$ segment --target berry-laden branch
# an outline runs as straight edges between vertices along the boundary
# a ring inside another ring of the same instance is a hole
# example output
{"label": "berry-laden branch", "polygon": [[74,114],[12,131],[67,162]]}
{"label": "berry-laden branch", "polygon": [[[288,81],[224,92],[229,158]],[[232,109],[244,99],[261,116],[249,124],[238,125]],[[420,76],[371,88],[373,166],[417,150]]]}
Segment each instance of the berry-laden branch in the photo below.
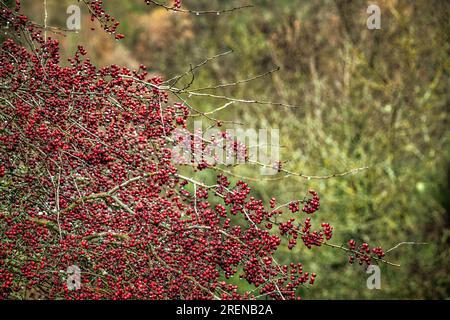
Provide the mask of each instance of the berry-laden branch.
{"label": "berry-laden branch", "polygon": [[[282,239],[287,238],[289,249],[294,249],[300,236],[305,247],[336,246],[327,242],[333,237],[333,228],[324,222],[319,230],[313,231],[310,216],[298,225],[303,215],[311,215],[320,209],[319,196],[313,190],[302,199],[277,207],[275,198],[266,206],[262,200],[251,197],[251,186],[242,180],[232,184],[225,175],[218,174],[215,185],[209,185],[179,173],[172,160],[173,141],[168,137],[178,128],[184,128],[192,110],[186,103],[169,103],[169,94],[195,93],[201,90],[174,89],[177,78],[168,85],[159,77],[150,76],[143,65],[136,71],[115,65],[99,68],[83,57],[88,53],[80,46],[67,66],[60,65],[58,41],[51,38],[43,39],[39,28],[20,12],[20,1],[13,11],[5,6],[0,10],[0,24],[10,24],[10,31],[0,48],[0,235],[0,298],[20,298],[24,289],[39,288],[50,299],[253,299],[264,297],[275,299],[299,299],[299,288],[314,285],[317,274],[304,270],[301,262],[295,261],[282,265],[273,257],[283,244]],[[358,247],[351,241],[348,248],[341,248],[366,266],[375,261],[385,262],[383,250],[377,246],[371,251],[366,243]],[[74,264],[81,269],[81,289],[70,291],[63,271]],[[101,16],[114,27],[118,23],[101,10],[101,1],[85,1],[95,15]],[[254,290],[244,291],[224,280],[236,275],[253,286]]]}
{"label": "berry-laden branch", "polygon": [[[117,29],[120,24],[116,19],[106,12],[103,8],[103,0],[80,0],[85,4],[88,9],[91,16],[91,21],[97,20],[105,31],[111,34],[115,34],[115,39],[118,40],[123,39],[125,36],[122,34],[116,33]],[[254,6],[249,4],[230,8],[222,10],[194,10],[182,8],[182,0],[173,0],[172,5],[165,4],[157,1],[151,0],[144,0],[147,5],[153,5],[164,8],[169,11],[176,12],[199,15],[208,15],[212,14],[219,15],[222,13],[228,13],[239,10],[252,7]]]}
{"label": "berry-laden branch", "polygon": [[199,15],[203,15],[212,14],[219,15],[222,13],[229,13],[234,11],[253,7],[253,5],[249,4],[239,6],[221,10],[199,10],[183,9],[182,6],[182,1],[180,0],[173,0],[172,4],[171,6],[154,0],[146,0],[144,1],[148,4],[152,4],[163,8],[170,11],[185,13]]}

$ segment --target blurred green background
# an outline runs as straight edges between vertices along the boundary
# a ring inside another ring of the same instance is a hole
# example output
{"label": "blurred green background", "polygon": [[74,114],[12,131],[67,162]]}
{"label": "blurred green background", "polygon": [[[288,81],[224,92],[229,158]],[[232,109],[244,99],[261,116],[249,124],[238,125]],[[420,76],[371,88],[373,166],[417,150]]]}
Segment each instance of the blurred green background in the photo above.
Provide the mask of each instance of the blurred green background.
{"label": "blurred green background", "polygon": [[[315,285],[301,294],[308,299],[441,299],[450,297],[450,227],[449,198],[450,156],[449,141],[450,1],[353,0],[318,1],[282,0],[253,0],[254,8],[235,11],[227,14],[199,16],[168,12],[140,1],[104,0],[106,9],[122,23],[117,31],[127,37],[119,42],[99,28],[98,22],[91,23],[86,8],[74,0],[47,0],[48,25],[65,28],[67,5],[79,4],[83,13],[80,32],[55,35],[61,41],[63,61],[74,53],[79,42],[87,48],[89,58],[99,65],[115,64],[136,67],[141,63],[148,66],[150,72],[170,78],[211,56],[232,49],[233,53],[212,61],[197,71],[193,88],[237,81],[280,67],[280,71],[248,83],[208,92],[227,96],[283,102],[302,106],[294,109],[266,105],[236,104],[217,114],[218,119],[241,121],[249,128],[280,128],[281,158],[287,170],[314,175],[325,175],[365,166],[370,169],[349,176],[325,180],[307,180],[293,177],[272,181],[259,176],[259,168],[246,166],[232,170],[237,174],[257,178],[252,184],[254,195],[267,201],[274,195],[280,204],[303,197],[308,188],[316,189],[321,196],[321,210],[313,223],[328,222],[335,227],[334,243],[341,244],[352,238],[381,246],[386,250],[403,241],[427,242],[428,245],[400,247],[388,254],[387,259],[402,264],[399,268],[382,266],[381,290],[369,290],[366,286],[367,273],[358,265],[349,265],[344,253],[328,248],[306,249],[300,245],[292,251],[286,249],[279,253],[279,262],[301,261],[305,269],[319,274]],[[192,9],[224,9],[250,3],[245,1],[183,0],[184,7]],[[43,0],[22,0],[25,11],[35,22],[44,22]],[[376,3],[381,9],[381,30],[367,30],[367,5]],[[222,101],[192,97],[191,102],[198,110],[209,111],[222,105]],[[212,179],[214,172],[201,172],[202,179]]]}

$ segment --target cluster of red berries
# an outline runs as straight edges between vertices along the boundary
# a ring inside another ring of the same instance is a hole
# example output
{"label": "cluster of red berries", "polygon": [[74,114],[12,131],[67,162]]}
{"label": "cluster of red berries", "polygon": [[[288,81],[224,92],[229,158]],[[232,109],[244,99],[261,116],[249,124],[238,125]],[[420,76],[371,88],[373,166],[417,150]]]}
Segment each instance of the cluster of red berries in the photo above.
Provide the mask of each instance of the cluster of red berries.
{"label": "cluster of red berries", "polygon": [[181,0],[173,0],[173,8],[178,9],[182,8],[181,7]]}
{"label": "cluster of red berries", "polygon": [[[295,289],[301,286],[305,286],[308,282],[312,286],[316,278],[316,273],[303,272],[303,267],[301,263],[291,263],[287,265],[280,266],[281,274],[276,283],[264,281],[264,275],[255,277],[252,282],[257,287],[262,287],[260,290],[260,296],[266,296],[276,299],[282,294],[285,299],[301,299],[295,296]],[[264,261],[267,266],[269,266],[273,263],[272,259],[265,259]],[[245,272],[256,265],[249,263],[248,267]],[[285,286],[282,285],[287,282],[290,282]],[[252,273],[258,275],[257,271]],[[245,276],[241,276],[242,279]]]}
{"label": "cluster of red berries", "polygon": [[[277,224],[279,225],[280,235],[289,235],[288,248],[292,249],[296,246],[298,235],[301,235],[301,238],[305,246],[310,249],[314,246],[321,246],[325,240],[327,241],[331,239],[333,235],[333,227],[327,223],[321,223],[321,231],[312,231],[311,218],[307,217],[304,222],[301,229],[293,223],[296,220],[292,218],[290,220]],[[310,191],[314,198],[309,200],[304,200],[305,203],[308,203],[308,208],[315,208],[312,210],[302,210],[306,212],[313,212],[319,209],[319,198],[316,192]],[[299,212],[299,205],[300,201],[293,201],[289,203],[289,208],[292,213]],[[275,204],[275,199],[271,198],[271,206]],[[282,211],[274,211],[273,214],[279,213]]]}
{"label": "cluster of red berries", "polygon": [[333,234],[333,227],[327,223],[322,223],[321,226],[326,239],[326,240],[330,240],[332,238]]}
{"label": "cluster of red berries", "polygon": [[316,278],[316,274],[314,273],[312,273],[311,276],[309,283],[312,285],[314,284]]}
{"label": "cluster of red berries", "polygon": [[103,6],[103,0],[85,0],[84,2],[88,7],[91,14],[91,21],[98,20],[104,30],[107,32],[115,35],[116,39],[122,39],[124,36],[121,34],[115,34],[117,29],[120,23],[113,17],[104,11]]}
{"label": "cluster of red berries", "polygon": [[302,235],[301,237],[306,247],[310,249],[314,246],[321,246],[324,240],[324,236],[322,232],[318,231],[311,231],[312,226],[311,223],[311,218],[306,218],[303,224],[302,230]]}
{"label": "cluster of red berries", "polygon": [[317,192],[313,190],[309,190],[309,192],[307,192],[313,196],[309,199],[305,198],[304,200],[300,201],[296,200],[289,203],[289,208],[292,213],[298,212],[300,209],[300,203],[302,203],[303,204],[302,211],[306,213],[311,214],[319,210],[320,204],[320,198],[317,193]]}
{"label": "cluster of red berries", "polygon": [[[370,250],[370,246],[366,243],[362,243],[361,245],[357,247],[356,241],[352,239],[348,241],[348,247],[352,254],[349,257],[349,263],[352,264],[356,261],[361,265],[365,264],[367,266],[371,265],[374,258],[381,259],[385,256],[385,254],[382,248],[378,246]],[[372,256],[371,251],[373,254]]]}
{"label": "cluster of red berries", "polygon": [[273,208],[271,209],[275,208],[276,202],[276,200],[273,196],[269,201],[270,208]]}
{"label": "cluster of red berries", "polygon": [[386,255],[385,254],[382,248],[378,246],[378,247],[373,248],[372,251],[372,252],[380,258],[382,258]]}
{"label": "cluster of red berries", "polygon": [[20,11],[21,7],[21,0],[15,0],[15,11],[18,11],[16,12]]}
{"label": "cluster of red berries", "polygon": [[308,199],[303,202],[304,205],[302,209],[303,212],[311,214],[318,210],[319,210],[320,202],[320,198],[317,193],[317,192],[313,190],[309,190],[309,194],[313,195],[312,196],[312,199]]}
{"label": "cluster of red berries", "polygon": [[326,223],[321,223],[321,231],[311,231],[311,218],[306,218],[303,224],[302,230],[301,231],[302,235],[302,239],[306,247],[310,249],[314,246],[321,246],[325,240],[327,241],[331,239],[333,235],[333,227]]}
{"label": "cluster of red berries", "polygon": [[[150,76],[145,67],[134,70],[114,65],[97,69],[85,56],[86,52],[81,46],[66,67],[59,64],[59,41],[44,38],[27,18],[18,18],[19,12],[4,8],[0,11],[0,24],[9,23],[12,28],[0,48],[0,75],[3,85],[0,90],[4,102],[0,107],[0,175],[3,191],[0,195],[0,298],[11,297],[24,286],[46,288],[46,299],[212,299],[217,296],[223,299],[251,299],[258,295],[266,295],[274,299],[298,298],[298,287],[315,282],[316,274],[304,272],[300,263],[280,264],[273,258],[282,243],[281,237],[289,237],[288,249],[295,247],[299,234],[307,247],[318,246],[332,237],[332,226],[323,222],[321,231],[312,231],[309,217],[301,227],[295,224],[296,218],[285,219],[283,210],[266,210],[263,201],[251,196],[251,187],[244,181],[230,182],[225,175],[218,175],[216,185],[209,186],[179,174],[172,160],[173,143],[168,137],[179,128],[184,128],[190,109],[182,103],[168,104],[168,92],[159,89],[164,79]],[[80,290],[69,290],[64,270],[75,264],[83,271]],[[237,287],[222,280],[223,275],[227,278],[238,275],[257,288],[259,292],[240,292]],[[310,191],[312,198],[303,201],[303,212],[312,213],[319,209],[319,198],[316,192]],[[102,1],[88,1],[93,13],[117,25],[101,8]],[[18,31],[28,33],[33,45],[33,52],[15,36]],[[299,201],[289,206],[292,212],[299,211]],[[379,257],[385,255],[378,246],[372,252]],[[368,247],[361,246],[361,252],[357,255],[367,255]],[[271,208],[275,208],[276,201],[274,197],[268,202]],[[241,150],[236,143],[233,152]]]}
{"label": "cluster of red berries", "polygon": [[[136,71],[114,65],[98,69],[83,57],[87,53],[81,46],[65,68],[59,64],[59,48],[57,40],[45,39],[23,19],[11,19],[17,14],[4,10],[1,16],[2,21],[14,21],[14,27],[29,31],[36,48],[32,53],[24,45],[11,39],[5,40],[0,49],[0,76],[9,87],[1,89],[3,97],[10,102],[1,106],[1,114],[9,120],[0,122],[0,169],[7,191],[0,196],[0,205],[9,210],[0,214],[1,245],[0,272],[0,297],[8,297],[21,288],[19,284],[48,287],[47,298],[88,299],[175,299],[179,298],[204,299],[218,296],[224,299],[253,298],[251,293],[238,293],[236,286],[220,284],[221,274],[228,278],[243,270],[240,276],[275,299],[296,298],[297,287],[311,280],[307,273],[287,277],[272,257],[281,244],[280,234],[269,232],[267,227],[274,212],[266,210],[263,201],[250,196],[250,186],[242,180],[232,185],[224,175],[219,175],[215,187],[198,186],[192,193],[193,182],[179,177],[171,159],[171,144],[167,138],[176,128],[184,126],[190,110],[182,104],[169,105],[167,93],[156,88],[163,82],[160,77],[150,77],[143,66]],[[69,265],[77,265],[83,271],[80,290],[69,290],[65,274],[50,272],[54,270],[66,270]],[[240,215],[241,224],[232,223],[230,215]],[[281,292],[264,291],[274,287],[274,278]]]}
{"label": "cluster of red berries", "polygon": [[289,204],[289,208],[292,213],[295,213],[299,211],[299,203],[301,203],[297,200],[298,201],[291,201]]}

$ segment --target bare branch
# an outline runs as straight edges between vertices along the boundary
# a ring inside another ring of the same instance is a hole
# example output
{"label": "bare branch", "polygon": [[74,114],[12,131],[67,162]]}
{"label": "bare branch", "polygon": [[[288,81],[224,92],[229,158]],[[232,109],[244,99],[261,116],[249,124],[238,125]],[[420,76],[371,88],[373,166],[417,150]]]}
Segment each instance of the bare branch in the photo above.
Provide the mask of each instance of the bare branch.
{"label": "bare branch", "polygon": [[163,8],[169,11],[171,11],[190,14],[201,15],[214,14],[219,15],[222,13],[227,13],[242,9],[249,8],[253,7],[253,5],[249,4],[222,10],[195,10],[178,8],[161,3],[154,0],[148,0],[146,1],[155,5]]}
{"label": "bare branch", "polygon": [[403,245],[426,245],[429,243],[417,242],[401,242],[399,243],[385,252],[386,254],[394,250]]}
{"label": "bare branch", "polygon": [[209,62],[216,59],[232,53],[233,51],[234,50],[230,50],[225,52],[217,54],[213,56],[206,59],[193,67],[191,66],[189,70],[188,70],[184,73],[171,78],[164,81],[163,83],[169,83],[173,81],[174,82],[170,85],[172,86],[176,85],[177,82],[182,78],[192,73],[196,70],[198,69]]}
{"label": "bare branch", "polygon": [[208,86],[194,89],[190,90],[193,92],[197,92],[207,90],[211,90],[223,88],[232,86],[236,86],[240,84],[250,82],[266,76],[280,70],[280,67],[277,67],[277,68],[255,76],[247,79],[239,80],[235,82],[217,85],[213,86]]}

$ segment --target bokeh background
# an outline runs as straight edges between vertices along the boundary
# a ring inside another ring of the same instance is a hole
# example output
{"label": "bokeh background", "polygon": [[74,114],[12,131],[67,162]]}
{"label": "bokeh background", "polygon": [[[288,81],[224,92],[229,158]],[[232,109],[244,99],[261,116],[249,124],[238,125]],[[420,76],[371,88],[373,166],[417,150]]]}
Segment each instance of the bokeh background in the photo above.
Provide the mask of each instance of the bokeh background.
{"label": "bokeh background", "polygon": [[[99,66],[113,64],[135,67],[145,63],[151,72],[169,79],[211,56],[231,49],[233,53],[212,61],[197,71],[193,87],[198,88],[215,84],[233,82],[267,72],[279,66],[280,71],[251,82],[210,92],[240,98],[253,98],[300,105],[296,110],[267,105],[236,104],[217,114],[217,118],[242,122],[250,128],[280,128],[281,158],[286,169],[306,174],[325,175],[365,166],[369,169],[350,176],[325,180],[308,180],[292,177],[271,181],[259,176],[259,168],[247,166],[233,169],[234,173],[252,178],[253,194],[267,201],[274,195],[280,203],[303,197],[308,188],[316,189],[321,196],[321,209],[315,223],[330,222],[335,228],[334,243],[341,244],[352,238],[381,246],[386,250],[403,241],[427,242],[427,245],[402,246],[388,254],[388,259],[402,265],[398,268],[381,265],[381,290],[369,290],[366,286],[367,273],[358,265],[349,265],[345,254],[330,248],[282,250],[278,257],[280,262],[301,261],[307,270],[318,273],[316,284],[301,295],[309,299],[441,299],[450,297],[450,212],[449,199],[450,156],[449,141],[450,1],[360,0],[253,0],[254,7],[219,15],[192,15],[168,12],[139,0],[104,0],[106,9],[122,23],[117,31],[127,37],[119,42],[101,29],[96,21],[91,23],[86,7],[74,0],[47,0],[48,26],[65,27],[68,4],[79,4],[82,11],[81,31],[61,35],[48,33],[61,41],[62,63],[75,52],[79,43],[88,50],[88,57]],[[183,0],[184,8],[221,10],[249,3],[244,1]],[[35,22],[44,23],[44,0],[21,0],[25,11]],[[367,5],[376,3],[381,9],[381,30],[367,30]],[[223,102],[206,98],[191,98],[191,104],[204,112],[220,107]],[[215,172],[202,172],[200,179],[212,179]],[[230,279],[248,289],[252,289],[237,279]]]}

